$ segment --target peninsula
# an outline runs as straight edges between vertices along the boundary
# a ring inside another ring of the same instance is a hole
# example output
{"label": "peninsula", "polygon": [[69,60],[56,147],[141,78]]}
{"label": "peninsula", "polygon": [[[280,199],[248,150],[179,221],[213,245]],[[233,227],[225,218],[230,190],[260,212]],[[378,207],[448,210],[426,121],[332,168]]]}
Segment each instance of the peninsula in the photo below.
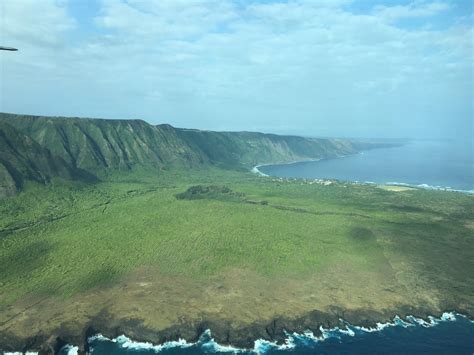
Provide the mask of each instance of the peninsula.
{"label": "peninsula", "polygon": [[208,328],[217,342],[248,348],[259,338],[282,342],[285,332],[311,330],[317,333],[320,326],[338,326],[341,318],[358,325],[369,325],[393,319],[394,315],[436,316],[445,311],[456,311],[474,317],[474,196],[461,193],[366,185],[340,181],[320,183],[306,180],[263,177],[249,171],[256,165],[335,157],[388,146],[380,142],[309,138],[248,132],[217,132],[175,128],[169,125],[152,125],[143,121],[28,116],[1,113],[0,118],[0,351],[36,351],[53,354],[65,344],[79,345],[80,351],[88,351],[87,337],[100,333],[110,338],[123,334],[137,341],[161,342],[181,338],[194,341]]}

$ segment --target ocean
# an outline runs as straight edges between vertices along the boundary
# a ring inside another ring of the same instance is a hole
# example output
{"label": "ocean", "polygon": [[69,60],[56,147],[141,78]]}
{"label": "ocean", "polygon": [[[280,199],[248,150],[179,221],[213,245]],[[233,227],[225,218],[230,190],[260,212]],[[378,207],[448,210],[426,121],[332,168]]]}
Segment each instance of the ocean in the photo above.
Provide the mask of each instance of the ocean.
{"label": "ocean", "polygon": [[[197,342],[193,343],[182,340],[160,344],[140,343],[123,336],[113,339],[108,339],[99,335],[90,338],[91,355],[109,354],[114,355],[137,354],[184,354],[188,355],[201,354],[227,354],[231,353],[246,354],[375,354],[474,354],[474,322],[457,313],[444,313],[441,318],[429,317],[426,321],[412,316],[405,319],[395,318],[392,323],[379,324],[374,328],[364,328],[346,323],[341,328],[327,329],[321,328],[322,335],[317,337],[310,333],[304,334],[289,334],[286,343],[278,345],[264,340],[256,340],[254,349],[240,349],[219,345],[213,340],[211,331],[206,331]],[[77,353],[77,347],[68,346],[62,349],[62,354],[71,355]]]}
{"label": "ocean", "polygon": [[257,167],[261,173],[272,176],[287,178],[325,179],[334,179],[346,181],[369,182],[384,184],[403,184],[426,188],[459,190],[474,193],[474,148],[472,141],[457,141],[420,140],[408,142],[396,147],[368,150],[359,154],[333,159],[327,159],[287,164],[261,166]]}

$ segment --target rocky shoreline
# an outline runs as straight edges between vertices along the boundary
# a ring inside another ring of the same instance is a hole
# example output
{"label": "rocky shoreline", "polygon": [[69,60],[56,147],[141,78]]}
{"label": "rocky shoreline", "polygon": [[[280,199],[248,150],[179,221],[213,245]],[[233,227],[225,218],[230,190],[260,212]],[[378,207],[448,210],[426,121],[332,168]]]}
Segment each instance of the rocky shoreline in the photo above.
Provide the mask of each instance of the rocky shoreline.
{"label": "rocky shoreline", "polygon": [[[57,354],[65,345],[69,344],[79,347],[79,354],[86,354],[90,351],[87,339],[99,333],[110,339],[125,335],[137,342],[147,342],[155,344],[160,344],[170,341],[182,339],[192,342],[196,342],[206,330],[210,329],[216,342],[223,345],[229,345],[239,348],[253,349],[255,340],[262,339],[282,344],[286,338],[285,332],[294,333],[301,333],[309,330],[317,336],[321,335],[320,327],[331,328],[342,325],[341,320],[363,327],[375,327],[377,323],[392,322],[395,316],[403,318],[411,315],[426,320],[429,316],[440,317],[443,312],[422,307],[415,307],[406,305],[396,309],[380,312],[367,309],[355,310],[345,310],[336,306],[325,312],[315,310],[302,316],[292,318],[281,316],[266,322],[256,322],[249,325],[236,325],[227,320],[205,318],[199,322],[183,322],[166,329],[158,331],[146,327],[143,320],[137,319],[116,318],[104,311],[93,318],[84,326],[81,334],[73,333],[61,324],[53,334],[38,334],[24,337],[6,332],[0,333],[0,350],[4,352],[18,352],[35,351],[41,354]],[[472,310],[447,308],[444,310],[455,311],[472,319],[474,315]]]}

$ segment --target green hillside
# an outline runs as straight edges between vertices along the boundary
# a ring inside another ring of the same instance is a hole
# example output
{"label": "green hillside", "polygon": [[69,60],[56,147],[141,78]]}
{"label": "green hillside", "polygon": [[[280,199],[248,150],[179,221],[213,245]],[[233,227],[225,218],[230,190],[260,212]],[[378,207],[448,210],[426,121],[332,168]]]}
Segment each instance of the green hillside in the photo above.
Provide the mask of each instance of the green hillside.
{"label": "green hillside", "polygon": [[30,116],[0,113],[0,124],[4,132],[2,139],[0,182],[0,196],[10,195],[23,185],[24,180],[32,180],[45,183],[53,177],[60,177],[70,179],[84,179],[86,171],[89,181],[93,177],[99,178],[117,170],[133,170],[137,168],[159,171],[164,169],[197,167],[210,164],[230,169],[247,170],[258,164],[288,162],[297,160],[327,158],[356,153],[363,149],[378,147],[378,144],[366,144],[337,139],[320,139],[247,132],[215,132],[175,128],[167,124],[152,125],[140,120],[116,120]]}
{"label": "green hillside", "polygon": [[355,153],[364,147],[348,140],[330,139],[318,139],[293,136],[283,136],[251,132],[219,132],[179,129],[177,133],[195,149],[200,150],[215,164],[225,166],[241,166],[249,168],[258,164],[288,162],[298,160],[328,158]]}
{"label": "green hillside", "polygon": [[69,164],[61,158],[52,154],[48,149],[43,147],[31,138],[17,130],[5,122],[0,121],[0,196],[8,196],[13,194],[23,187],[24,183],[29,180],[44,183],[48,182],[53,178],[90,180],[95,180],[91,174],[76,168]]}
{"label": "green hillside", "polygon": [[156,168],[162,168],[166,166],[187,166],[200,164],[204,162],[204,158],[197,152],[192,151],[187,144],[179,138],[174,128],[168,125],[153,126],[141,120],[115,120],[29,116],[6,114],[0,114],[0,122],[7,122],[28,135],[42,146],[49,149],[52,153],[60,157],[75,167],[95,172],[99,169],[107,168],[120,169],[129,169],[139,165]]}

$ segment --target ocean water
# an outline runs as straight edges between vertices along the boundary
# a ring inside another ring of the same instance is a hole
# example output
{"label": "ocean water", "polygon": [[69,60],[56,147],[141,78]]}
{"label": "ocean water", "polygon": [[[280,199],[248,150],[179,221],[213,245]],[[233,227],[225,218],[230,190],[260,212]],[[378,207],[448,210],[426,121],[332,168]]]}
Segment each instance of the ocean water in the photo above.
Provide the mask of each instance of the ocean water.
{"label": "ocean water", "polygon": [[[99,335],[89,339],[89,344],[91,348],[91,355],[108,354],[114,355],[137,354],[227,354],[231,353],[248,354],[373,354],[474,354],[474,322],[457,313],[444,313],[440,319],[432,317],[426,320],[410,317],[403,319],[396,317],[392,323],[379,324],[374,328],[365,328],[345,323],[340,328],[328,329],[321,328],[322,335],[316,338],[312,333],[300,334],[289,334],[286,343],[278,345],[264,340],[256,340],[254,349],[240,349],[219,345],[213,340],[211,331],[206,331],[197,342],[192,343],[181,340],[158,345],[147,343],[138,343],[124,336],[113,339],[108,339]],[[77,348],[70,346],[63,349],[62,354],[73,354],[77,353]]]}
{"label": "ocean water", "polygon": [[398,147],[369,150],[355,155],[332,159],[277,165],[260,166],[257,170],[267,175],[287,178],[328,179],[335,179],[347,181],[406,184],[428,188],[446,188],[454,190],[461,190],[474,193],[474,146],[472,141],[426,141],[412,141]]}

